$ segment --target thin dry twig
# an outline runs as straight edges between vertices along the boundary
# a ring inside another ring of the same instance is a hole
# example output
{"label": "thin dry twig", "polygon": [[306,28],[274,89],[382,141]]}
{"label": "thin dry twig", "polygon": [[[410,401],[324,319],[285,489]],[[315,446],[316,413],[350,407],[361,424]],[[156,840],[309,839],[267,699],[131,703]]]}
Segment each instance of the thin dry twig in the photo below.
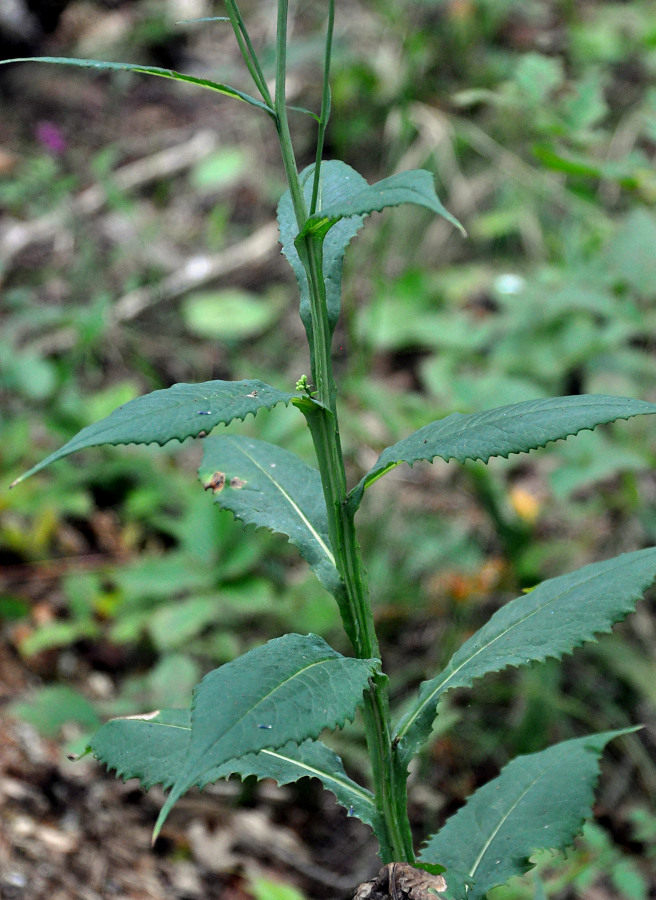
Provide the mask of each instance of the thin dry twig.
{"label": "thin dry twig", "polygon": [[[229,247],[217,254],[191,257],[182,267],[154,285],[143,286],[127,293],[117,300],[108,313],[109,327],[115,326],[135,318],[150,307],[160,302],[177,298],[192,290],[246,266],[252,267],[266,260],[278,242],[278,230],[276,222],[269,222],[244,240]],[[64,352],[74,346],[78,338],[76,328],[65,327],[40,337],[29,345],[30,352],[45,355]]]}
{"label": "thin dry twig", "polygon": [[133,319],[149,307],[164,300],[174,299],[191,290],[248,265],[254,265],[265,261],[278,242],[278,229],[275,221],[266,224],[242,241],[229,247],[217,254],[192,257],[178,270],[171,274],[155,285],[143,286],[127,293],[116,302],[111,310],[110,319],[112,324]]}

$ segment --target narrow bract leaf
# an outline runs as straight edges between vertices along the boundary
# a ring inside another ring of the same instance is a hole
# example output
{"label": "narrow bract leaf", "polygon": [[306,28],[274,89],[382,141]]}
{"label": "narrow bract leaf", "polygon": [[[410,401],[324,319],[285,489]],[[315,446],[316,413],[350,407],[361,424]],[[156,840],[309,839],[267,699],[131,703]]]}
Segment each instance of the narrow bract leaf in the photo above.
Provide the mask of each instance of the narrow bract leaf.
{"label": "narrow bract leaf", "polygon": [[[87,750],[123,780],[138,778],[146,790],[159,783],[165,790],[171,787],[182,770],[187,756],[191,731],[191,710],[167,709],[153,713],[110,720],[95,733]],[[205,773],[195,784],[200,788],[234,774],[244,778],[254,775],[257,779],[272,778],[280,785],[291,783],[305,777],[319,779],[325,789],[332,792],[339,803],[376,831],[381,828],[380,816],[371,793],[348,777],[339,757],[320,741],[309,740],[299,744],[289,743],[278,749],[265,749],[231,760]]]}
{"label": "narrow bract leaf", "polygon": [[589,565],[573,572],[541,583],[532,591],[508,603],[496,612],[486,624],[460,647],[442,673],[422,684],[417,701],[405,714],[395,732],[400,758],[406,763],[430,736],[438,701],[445,692],[453,688],[471,686],[475,679],[510,666],[521,666],[552,657],[559,658],[601,633],[608,633],[613,625],[634,610],[636,602],[656,578],[656,548],[648,548]]}
{"label": "narrow bract leaf", "polygon": [[541,752],[516,758],[505,767],[497,778],[480,788],[437,834],[430,838],[419,856],[419,861],[444,864],[448,872],[451,867],[466,872],[475,882],[467,897],[474,900],[484,897],[491,888],[504,883],[513,876],[523,874],[531,868],[529,857],[536,851],[546,849],[565,849],[581,829],[584,820],[590,816],[599,769],[598,761],[605,746],[610,740],[635,729],[624,729],[567,741]]}
{"label": "narrow bract leaf", "polygon": [[265,749],[276,749],[290,742],[299,744],[310,738],[316,738],[323,730],[341,727],[352,718],[363,701],[363,691],[379,662],[343,657],[316,635],[289,634],[255,649],[209,673],[195,689],[192,710],[192,730],[185,765],[175,782],[155,826],[156,837],[172,806],[187,790],[229,760]]}
{"label": "narrow bract leaf", "polygon": [[[325,280],[327,309],[330,327],[333,332],[340,314],[342,273],[345,250],[363,223],[363,217],[355,216],[340,222],[329,232],[323,243],[323,275]],[[310,339],[312,334],[309,287],[306,273],[298,253],[295,242],[298,236],[298,228],[289,191],[286,191],[279,202],[277,214],[283,253],[290,263],[297,280],[301,297],[300,312],[302,321]],[[322,162],[320,174],[320,197],[322,203],[336,201],[346,195],[357,193],[367,186],[366,180],[356,171],[341,161],[331,160]],[[300,181],[307,205],[311,200],[313,183],[314,165],[310,165],[301,172]]]}
{"label": "narrow bract leaf", "polygon": [[367,184],[357,191],[353,191],[353,185],[346,185],[340,196],[334,198],[322,197],[319,211],[309,218],[300,236],[311,235],[323,235],[341,219],[356,216],[361,217],[376,211],[405,204],[419,205],[444,218],[466,235],[464,228],[458,220],[446,210],[435,194],[434,176],[428,170],[412,170],[401,172],[388,177],[372,185]]}
{"label": "narrow bract leaf", "polygon": [[480,460],[484,462],[495,456],[507,457],[511,454],[527,452],[602,424],[639,415],[656,414],[656,404],[622,397],[586,394],[526,401],[472,414],[455,413],[427,425],[383,451],[376,463],[349,494],[351,507],[358,507],[365,489],[387,472],[403,462],[411,465],[420,460],[431,461],[438,456],[446,461],[454,459],[461,463],[467,460]]}
{"label": "narrow bract leaf", "polygon": [[104,419],[83,429],[65,445],[15,480],[12,486],[44,468],[51,463],[79,450],[107,444],[114,445],[136,443],[144,444],[153,443],[163,445],[172,440],[182,441],[189,437],[205,436],[219,423],[226,424],[235,419],[243,419],[249,414],[256,414],[260,408],[270,409],[279,403],[288,404],[295,395],[280,391],[258,380],[228,381],[217,380],[198,384],[178,383],[167,389],[158,390],[133,400],[119,407]]}
{"label": "narrow bract leaf", "polygon": [[199,470],[199,478],[206,490],[211,490],[216,503],[247,524],[263,527],[286,535],[313,569],[324,586],[334,595],[343,591],[330,544],[326,509],[319,472],[288,451],[266,442],[246,437],[220,435],[205,439],[203,460]]}
{"label": "narrow bract leaf", "polygon": [[74,58],[58,57],[30,57],[1,60],[0,64],[23,62],[37,62],[73,66],[98,70],[127,71],[167,78],[199,86],[248,103],[269,113],[275,115],[274,111],[264,103],[252,96],[232,87],[211,80],[188,75],[164,68],[137,64]]}

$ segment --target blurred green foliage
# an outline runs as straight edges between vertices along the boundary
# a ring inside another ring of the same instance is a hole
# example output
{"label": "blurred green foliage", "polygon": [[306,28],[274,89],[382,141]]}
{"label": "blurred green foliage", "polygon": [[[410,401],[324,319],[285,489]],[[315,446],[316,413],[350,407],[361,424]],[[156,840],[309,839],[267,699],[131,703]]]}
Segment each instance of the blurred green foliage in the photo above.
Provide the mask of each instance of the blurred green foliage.
{"label": "blurred green foliage", "polygon": [[[426,395],[436,416],[560,393],[606,392],[654,400],[656,392],[656,179],[653,162],[656,139],[656,27],[651,3],[489,0],[372,0],[353,6],[349,26],[337,39],[329,152],[363,168],[371,179],[396,166],[421,165],[434,170],[446,206],[465,222],[471,238],[465,243],[416,212],[398,211],[356,240],[347,267],[344,321],[335,344],[345,403],[345,445],[372,453],[423,424]],[[83,468],[68,460],[0,499],[0,557],[8,573],[0,601],[3,626],[28,663],[72,651],[78,661],[73,671],[45,665],[45,684],[32,703],[14,708],[52,734],[51,691],[59,691],[57,707],[84,729],[94,716],[134,712],[177,696],[181,706],[203,670],[233,657],[268,635],[290,628],[328,634],[337,622],[332,602],[288,553],[283,542],[260,532],[238,541],[242,529],[216,509],[192,477],[199,454],[186,446],[178,466],[167,450],[88,453]],[[0,177],[0,206],[11,218],[30,220],[54,208],[91,179],[108,190],[108,208],[127,237],[115,241],[80,222],[65,222],[59,240],[76,246],[65,267],[41,250],[4,273],[0,363],[0,471],[6,483],[86,424],[140,393],[180,380],[252,376],[293,385],[308,363],[296,356],[289,284],[258,272],[184,296],[179,309],[159,308],[118,330],[109,316],[116,297],[162,279],[171,246],[180,258],[232,244],[263,213],[271,219],[277,160],[267,160],[258,184],[245,178],[259,138],[244,150],[234,136],[187,174],[161,181],[144,196],[117,189],[112,176],[122,150],[91,134],[66,158],[54,158],[32,142],[12,173]],[[540,461],[501,461],[456,475],[440,464],[423,474],[406,469],[362,509],[362,531],[382,635],[398,672],[397,696],[482,621],[482,603],[497,603],[570,563],[656,541],[653,479],[656,443],[643,422],[597,434],[593,451],[584,436],[553,447]],[[557,678],[506,675],[490,682],[487,708],[466,736],[484,767],[502,742],[511,754],[569,734],[568,722],[594,715],[599,731],[655,715],[656,662],[643,626],[592,652],[616,691],[588,684],[585,656]],[[545,875],[546,895],[527,885],[497,898],[550,896],[602,872],[622,898],[643,900],[643,877],[602,831],[591,826],[557,877]],[[180,32],[145,3],[139,31],[129,39],[140,53],[178,39]],[[274,412],[248,424],[251,433],[307,453],[299,428]],[[90,646],[115,685],[90,705],[77,688]],[[32,573],[68,557],[44,622]],[[646,856],[654,856],[654,820],[645,809],[639,822]],[[298,23],[298,78],[313,55],[304,43],[303,10]],[[656,766],[647,753],[638,764],[643,783],[656,784]],[[353,476],[369,465],[351,450]],[[494,708],[513,713],[505,725]],[[441,721],[457,720],[457,704]]]}

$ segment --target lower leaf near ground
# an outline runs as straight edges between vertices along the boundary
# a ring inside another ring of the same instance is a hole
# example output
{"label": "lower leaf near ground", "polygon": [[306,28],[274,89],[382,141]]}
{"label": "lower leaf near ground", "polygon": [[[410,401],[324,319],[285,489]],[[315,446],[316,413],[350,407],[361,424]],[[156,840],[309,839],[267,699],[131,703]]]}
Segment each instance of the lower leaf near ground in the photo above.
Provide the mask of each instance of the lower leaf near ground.
{"label": "lower leaf near ground", "polygon": [[158,817],[154,833],[156,837],[172,806],[187,790],[228,761],[265,749],[276,749],[290,742],[299,744],[308,739],[317,737],[323,730],[341,727],[354,717],[356,710],[362,703],[368,680],[379,664],[377,660],[366,660],[343,657],[316,635],[288,634],[255,649],[209,673],[195,689],[192,710],[191,733],[185,762]]}
{"label": "lower leaf near ground", "polygon": [[611,739],[633,729],[597,734],[564,742],[538,753],[519,757],[508,764],[497,778],[480,788],[437,834],[430,838],[420,854],[419,862],[444,865],[464,872],[475,882],[467,897],[474,900],[484,897],[491,888],[504,883],[513,876],[523,874],[531,868],[529,857],[539,849],[565,849],[581,829],[584,820],[591,815],[594,792],[599,770],[598,761],[605,746]]}
{"label": "lower leaf near ground", "polygon": [[[123,779],[138,778],[145,790],[159,783],[165,790],[171,787],[184,767],[191,737],[191,711],[184,709],[167,709],[143,715],[112,719],[99,729],[90,742],[88,749],[98,759]],[[265,749],[233,759],[204,773],[196,783],[199,788],[234,774],[244,778],[254,775],[257,779],[272,778],[281,786],[306,777],[319,779],[325,789],[333,793],[339,803],[377,832],[381,829],[380,816],[371,793],[352,780],[345,772],[340,758],[322,742],[309,740],[299,744],[289,743],[277,749]]]}

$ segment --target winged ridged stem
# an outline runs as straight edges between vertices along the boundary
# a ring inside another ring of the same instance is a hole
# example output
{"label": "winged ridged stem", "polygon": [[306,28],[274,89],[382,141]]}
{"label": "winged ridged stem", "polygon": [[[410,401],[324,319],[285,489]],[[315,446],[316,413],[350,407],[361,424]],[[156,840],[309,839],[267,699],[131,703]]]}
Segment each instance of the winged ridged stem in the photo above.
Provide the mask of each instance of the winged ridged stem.
{"label": "winged ridged stem", "polygon": [[[351,621],[345,623],[346,632],[352,636],[356,655],[361,658],[379,657],[379,653],[364,570],[356,538],[353,517],[347,507],[346,477],[340,439],[331,351],[332,335],[329,323],[322,267],[323,242],[305,233],[296,245],[309,282],[312,325],[313,379],[317,389],[317,403],[299,404],[307,419],[315,447],[327,509],[329,530],[338,572],[344,582]],[[367,742],[370,753],[376,801],[384,820],[387,834],[379,836],[383,861],[412,861],[414,856],[407,812],[405,779],[395,777],[390,729],[390,718],[386,676],[382,674],[370,680],[363,712]],[[276,94],[275,98],[276,124],[299,235],[303,230],[308,213],[300,182],[288,124],[285,91],[286,39],[287,35],[287,0],[280,0],[278,10]],[[323,114],[327,104],[324,90]]]}
{"label": "winged ridged stem", "polygon": [[[346,479],[340,440],[334,388],[329,387],[332,380],[332,363],[330,355],[330,332],[325,343],[319,344],[317,327],[313,331],[315,370],[314,376],[320,397],[324,396],[332,408],[314,403],[302,406],[313,438],[328,514],[328,523],[337,569],[344,583],[352,621],[344,624],[348,634],[352,634],[355,652],[361,658],[380,657],[364,569],[356,536],[353,516],[347,505]],[[402,861],[412,862],[414,858],[407,809],[405,773],[399,777],[393,765],[393,751],[389,727],[390,717],[386,677],[381,674],[369,680],[369,689],[365,694],[363,716],[370,755],[376,799],[387,829],[387,836],[380,836],[383,862]],[[315,297],[313,282],[317,267],[308,268],[311,298]],[[329,383],[319,381],[320,362],[328,373]]]}

